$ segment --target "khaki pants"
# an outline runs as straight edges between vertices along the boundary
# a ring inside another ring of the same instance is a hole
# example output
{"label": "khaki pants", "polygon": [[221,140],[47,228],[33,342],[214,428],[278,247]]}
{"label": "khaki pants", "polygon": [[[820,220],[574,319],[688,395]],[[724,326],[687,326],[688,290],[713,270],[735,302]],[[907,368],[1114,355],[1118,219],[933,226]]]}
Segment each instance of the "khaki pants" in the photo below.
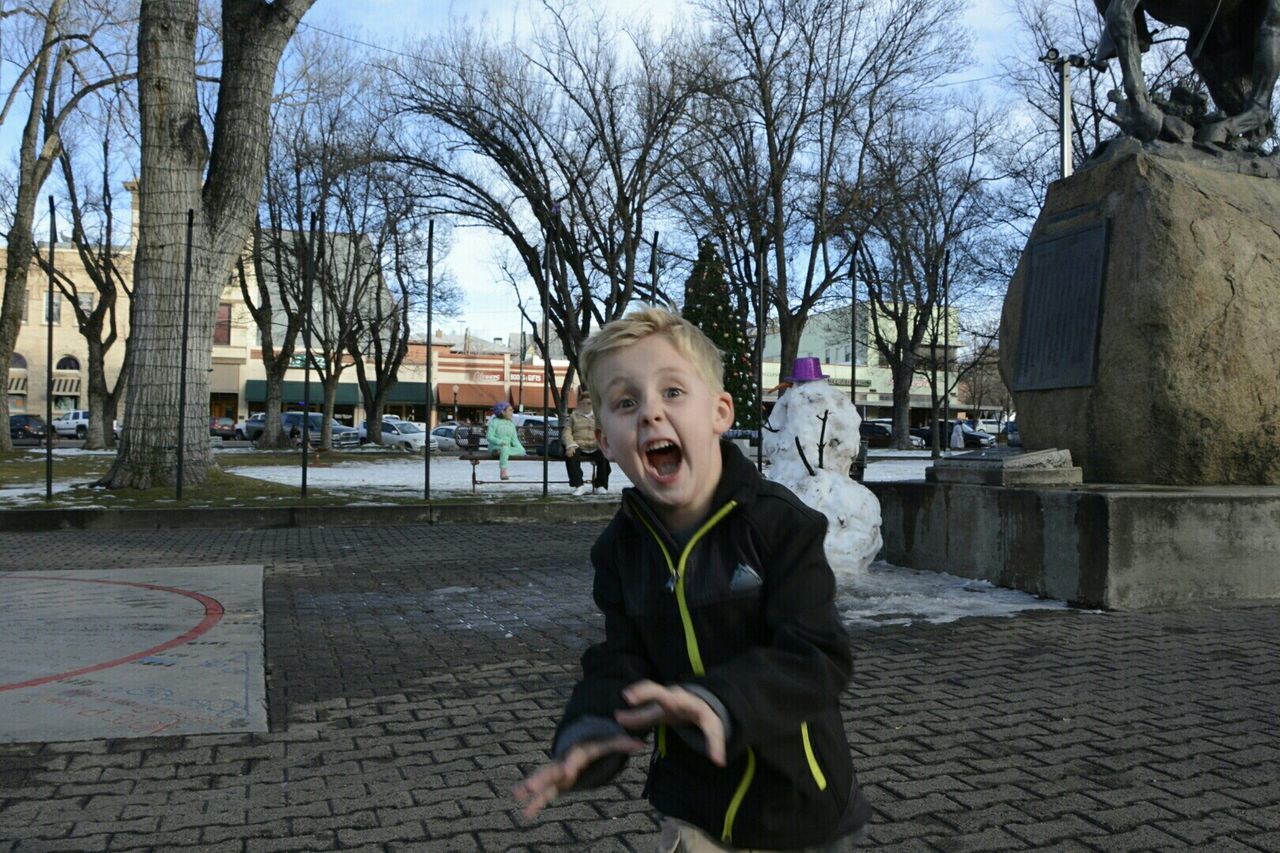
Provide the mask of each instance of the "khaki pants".
{"label": "khaki pants", "polygon": [[[663,817],[660,824],[659,853],[765,853],[765,851],[726,847],[699,828],[687,822],[672,817]],[[865,835],[865,828],[849,836],[839,839],[829,844],[803,848],[795,848],[791,853],[850,853],[855,850],[855,846]]]}

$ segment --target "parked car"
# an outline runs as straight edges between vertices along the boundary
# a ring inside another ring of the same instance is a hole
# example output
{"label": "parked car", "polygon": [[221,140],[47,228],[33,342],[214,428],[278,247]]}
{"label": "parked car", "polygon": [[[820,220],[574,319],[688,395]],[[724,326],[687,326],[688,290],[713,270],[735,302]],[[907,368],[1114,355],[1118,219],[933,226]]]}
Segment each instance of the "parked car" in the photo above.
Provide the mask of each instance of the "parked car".
{"label": "parked car", "polygon": [[[544,423],[542,415],[534,415],[524,414],[521,422],[516,425],[521,442],[531,455],[542,455]],[[560,426],[558,417],[552,415],[547,418],[550,422],[550,429],[548,437],[548,458],[557,459],[564,459],[564,449],[560,437]],[[512,418],[514,423],[515,417],[522,417],[518,415]]]}
{"label": "parked car", "polygon": [[[995,443],[995,438],[985,432],[974,429],[966,422],[962,422],[962,432],[966,449],[979,449],[993,447]],[[939,447],[944,450],[950,448],[950,440],[956,421],[948,421],[943,424],[943,430]],[[932,432],[929,426],[911,429],[911,433],[920,437],[924,442],[926,447],[932,447]]]}
{"label": "parked car", "polygon": [[56,447],[58,437],[56,432],[51,433],[46,428],[44,419],[37,415],[25,414],[9,415],[9,428],[11,439],[16,446],[33,444],[42,445],[45,441],[47,433],[52,435],[52,442]]}
{"label": "parked car", "polygon": [[[889,441],[885,443],[879,443],[870,440],[870,437],[866,431],[861,432],[862,439],[867,439],[870,447],[886,447],[891,446],[892,420],[888,419],[876,418],[878,419],[864,419],[861,424],[871,424],[888,431],[890,435]],[[909,432],[909,443],[913,449],[924,449],[925,441],[918,436]],[[877,441],[885,441],[882,437]]]}
{"label": "parked car", "polygon": [[1023,443],[1017,421],[1009,421],[1002,428],[999,437],[1010,447],[1022,447]]}
{"label": "parked car", "polygon": [[73,410],[64,413],[53,419],[52,425],[56,433],[63,437],[83,439],[87,438],[90,414],[88,410]]}
{"label": "parked car", "polygon": [[236,426],[234,420],[229,417],[215,417],[211,416],[209,425],[211,437],[216,437],[224,440],[228,439],[232,439],[236,437]]}
{"label": "parked car", "polygon": [[976,428],[993,436],[998,436],[1002,427],[1000,419],[978,419]]}
{"label": "parked car", "polygon": [[892,445],[892,430],[882,424],[864,420],[859,425],[861,438],[866,441],[868,447],[877,448],[886,448]]}
{"label": "parked car", "polygon": [[[336,420],[331,420],[332,445],[334,449],[357,447],[359,443],[359,437],[356,429],[343,425]],[[288,437],[296,442],[300,442],[302,430],[302,413],[294,411],[281,414],[282,430]],[[323,423],[321,414],[312,412],[309,419],[308,433],[311,445],[319,447]],[[248,440],[255,441],[260,437],[265,428],[265,415],[246,421],[244,427],[245,435]]]}
{"label": "parked car", "polygon": [[[428,439],[428,435],[414,423],[403,421],[396,418],[392,420],[385,420],[381,422],[382,445],[419,453]],[[369,422],[365,420],[357,431],[361,444],[368,442],[367,432]],[[439,452],[439,443],[432,436],[429,447],[431,452]]]}
{"label": "parked car", "polygon": [[457,424],[446,424],[437,427],[431,431],[432,438],[437,442],[438,446],[441,450],[450,452],[457,451],[462,449],[457,440],[456,433],[458,426]]}
{"label": "parked car", "polygon": [[454,442],[460,450],[475,452],[488,452],[487,433],[487,426],[482,424],[459,424],[454,427]]}
{"label": "parked car", "polygon": [[[860,436],[866,442],[868,447],[888,448],[892,446],[893,439],[891,422],[880,420],[863,420],[860,424]],[[908,436],[910,445],[914,449],[922,449],[925,444],[923,439],[913,433]]]}
{"label": "parked car", "polygon": [[[249,421],[261,421],[265,420],[265,413],[258,412],[256,413],[251,413],[245,421],[240,421],[235,424],[234,431],[234,437],[238,440],[244,440],[248,439],[248,430],[247,425]],[[261,431],[261,425],[258,430]]]}

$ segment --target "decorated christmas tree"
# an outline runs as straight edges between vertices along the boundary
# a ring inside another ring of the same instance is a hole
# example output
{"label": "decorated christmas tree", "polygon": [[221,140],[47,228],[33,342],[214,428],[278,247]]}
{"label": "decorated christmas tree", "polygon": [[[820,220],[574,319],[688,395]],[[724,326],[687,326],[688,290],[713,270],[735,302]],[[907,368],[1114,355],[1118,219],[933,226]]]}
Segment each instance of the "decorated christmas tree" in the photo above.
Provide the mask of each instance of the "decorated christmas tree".
{"label": "decorated christmas tree", "polygon": [[737,428],[754,429],[758,427],[757,388],[753,360],[753,343],[732,307],[730,292],[724,273],[724,266],[712,243],[705,241],[700,244],[698,258],[685,285],[683,316],[703,331],[724,355],[724,373],[725,387],[734,400]]}

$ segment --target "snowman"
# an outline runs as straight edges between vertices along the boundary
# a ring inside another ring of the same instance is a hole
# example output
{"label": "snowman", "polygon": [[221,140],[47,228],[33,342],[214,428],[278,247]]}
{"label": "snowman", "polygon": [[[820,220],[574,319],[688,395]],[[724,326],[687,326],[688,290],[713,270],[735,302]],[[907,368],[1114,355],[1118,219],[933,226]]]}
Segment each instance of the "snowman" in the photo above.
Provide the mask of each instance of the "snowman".
{"label": "snowman", "polygon": [[791,384],[774,407],[763,432],[763,452],[770,462],[769,478],[786,486],[808,505],[826,515],[829,525],[824,544],[826,556],[839,581],[865,579],[868,566],[882,546],[880,503],[866,487],[851,478],[850,471],[860,449],[860,418],[848,395],[829,384],[817,358],[796,358],[794,374],[784,379]]}

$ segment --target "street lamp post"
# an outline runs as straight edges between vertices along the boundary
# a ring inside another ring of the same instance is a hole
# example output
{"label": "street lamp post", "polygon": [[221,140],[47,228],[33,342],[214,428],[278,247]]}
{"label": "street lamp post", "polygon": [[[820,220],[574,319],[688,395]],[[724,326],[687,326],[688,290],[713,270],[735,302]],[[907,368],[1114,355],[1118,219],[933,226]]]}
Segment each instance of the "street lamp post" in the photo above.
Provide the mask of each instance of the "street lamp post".
{"label": "street lamp post", "polygon": [[452,385],[453,401],[453,419],[456,423],[458,420],[458,402],[457,402],[459,387],[456,383]]}
{"label": "street lamp post", "polygon": [[1068,68],[1082,68],[1086,63],[1086,58],[1073,54],[1063,57],[1056,48],[1050,47],[1039,60],[1052,66],[1058,75],[1059,91],[1060,97],[1058,110],[1060,170],[1060,176],[1065,179],[1073,173],[1071,134],[1074,126],[1070,88],[1070,77]]}

